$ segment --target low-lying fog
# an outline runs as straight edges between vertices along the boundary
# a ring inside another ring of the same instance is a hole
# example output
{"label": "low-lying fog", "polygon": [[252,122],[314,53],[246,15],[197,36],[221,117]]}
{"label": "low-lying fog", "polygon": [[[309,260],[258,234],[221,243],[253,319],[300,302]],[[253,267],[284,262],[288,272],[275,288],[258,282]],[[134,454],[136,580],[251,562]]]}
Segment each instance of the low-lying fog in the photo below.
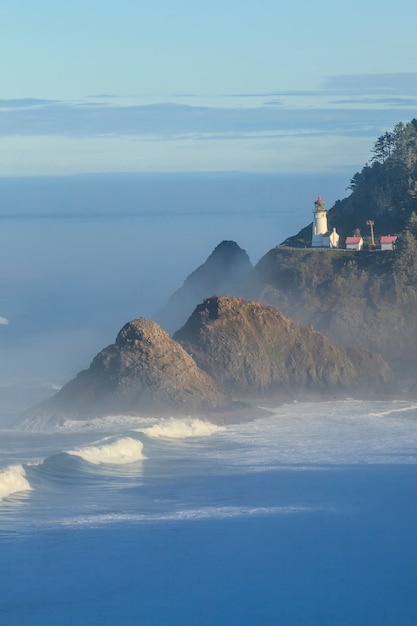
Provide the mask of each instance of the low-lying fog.
{"label": "low-lying fog", "polygon": [[15,413],[52,394],[54,388],[65,382],[88,365],[98,351],[113,341],[118,331],[125,322],[136,317],[149,317],[165,304],[171,294],[197,266],[204,262],[217,244],[224,240],[234,240],[248,253],[253,264],[270,249],[311,221],[314,201],[320,193],[330,209],[335,200],[346,195],[349,174],[295,175],[290,176],[231,174],[81,176],[31,179],[0,179],[1,250],[0,255],[0,341],[2,357],[0,363],[0,408]]}

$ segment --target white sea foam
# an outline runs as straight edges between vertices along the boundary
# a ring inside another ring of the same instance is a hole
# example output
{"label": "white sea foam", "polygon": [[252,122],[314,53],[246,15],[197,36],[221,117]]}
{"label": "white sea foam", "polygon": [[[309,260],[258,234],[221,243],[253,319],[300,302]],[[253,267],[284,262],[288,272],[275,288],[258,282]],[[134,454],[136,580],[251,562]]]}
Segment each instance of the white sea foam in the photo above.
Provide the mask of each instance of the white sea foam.
{"label": "white sea foam", "polygon": [[203,437],[208,436],[225,429],[207,421],[196,418],[181,419],[175,418],[171,418],[141,430],[145,434],[154,438],[170,438],[179,439],[193,437]]}
{"label": "white sea foam", "polygon": [[100,445],[85,447],[74,450],[68,451],[68,454],[79,457],[88,462],[95,465],[105,464],[122,465],[133,463],[146,459],[143,453],[143,444],[139,441],[130,437],[125,437],[110,443],[105,443]]}
{"label": "white sea foam", "polygon": [[169,513],[155,514],[127,513],[115,513],[96,515],[86,515],[75,517],[69,517],[59,520],[54,520],[50,525],[67,526],[82,526],[95,527],[107,524],[124,523],[144,523],[209,520],[245,517],[253,518],[258,517],[292,515],[322,511],[329,511],[333,508],[326,506],[301,506],[286,506],[252,507],[243,506],[239,507],[230,506],[212,507],[174,511]]}
{"label": "white sea foam", "polygon": [[133,429],[137,429],[141,426],[145,426],[155,421],[155,418],[136,416],[126,414],[118,415],[112,415],[101,417],[90,417],[84,420],[71,418],[63,416],[57,416],[52,413],[48,415],[36,416],[29,416],[19,424],[19,430],[52,433],[61,432],[65,433],[86,432],[119,432]]}
{"label": "white sea foam", "polygon": [[0,472],[0,501],[15,493],[32,490],[30,484],[26,477],[25,469],[20,465],[14,465],[8,467]]}
{"label": "white sea foam", "polygon": [[410,404],[406,402],[398,402],[398,406],[384,410],[371,412],[369,414],[370,417],[383,417],[397,414],[402,413],[410,413],[415,418],[415,412],[417,408],[417,404]]}
{"label": "white sea foam", "polygon": [[47,432],[106,432],[122,432],[128,429],[143,432],[152,437],[180,438],[208,436],[223,429],[210,422],[200,419],[191,417],[177,418],[167,416],[166,418],[148,417],[125,414],[116,414],[100,417],[90,417],[84,420],[71,418],[63,416],[57,416],[53,414],[38,416],[28,416],[19,426],[19,430]]}
{"label": "white sea foam", "polygon": [[[253,471],[264,471],[268,468],[289,467],[298,468],[312,464],[316,466],[359,463],[374,464],[417,463],[417,412],[415,403],[384,401],[337,401],[322,403],[307,402],[283,405],[275,409],[270,416],[247,423],[238,424],[224,432],[224,438],[234,443],[228,450],[228,465],[240,468],[245,465]],[[221,453],[212,447],[203,453],[212,458],[221,458]]]}
{"label": "white sea foam", "polygon": [[55,430],[66,432],[87,432],[100,431],[111,432],[124,431],[138,428],[154,422],[155,418],[136,416],[138,415],[120,414],[115,414],[101,417],[90,417],[84,420],[65,418]]}

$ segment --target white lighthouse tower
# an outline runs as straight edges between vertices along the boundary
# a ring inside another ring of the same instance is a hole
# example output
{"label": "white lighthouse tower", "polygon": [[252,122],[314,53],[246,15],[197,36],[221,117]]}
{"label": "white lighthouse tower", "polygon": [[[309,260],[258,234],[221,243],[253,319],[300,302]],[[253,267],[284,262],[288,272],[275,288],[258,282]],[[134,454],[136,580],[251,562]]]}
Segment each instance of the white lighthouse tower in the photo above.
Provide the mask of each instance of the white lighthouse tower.
{"label": "white lighthouse tower", "polygon": [[338,247],[339,237],[334,227],[332,232],[328,232],[327,217],[327,211],[325,208],[325,203],[319,195],[314,204],[313,214],[312,241],[312,247],[319,247],[334,248]]}

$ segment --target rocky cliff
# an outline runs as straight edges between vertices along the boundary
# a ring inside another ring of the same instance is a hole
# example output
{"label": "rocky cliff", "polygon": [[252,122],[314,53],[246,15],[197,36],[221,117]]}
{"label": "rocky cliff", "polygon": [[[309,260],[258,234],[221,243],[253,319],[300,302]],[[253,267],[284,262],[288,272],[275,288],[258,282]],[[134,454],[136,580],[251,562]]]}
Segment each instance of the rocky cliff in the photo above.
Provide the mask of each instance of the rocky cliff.
{"label": "rocky cliff", "polygon": [[290,317],[303,323],[310,324],[325,334],[331,340],[345,347],[358,346],[381,354],[401,378],[407,377],[410,370],[415,370],[417,363],[417,291],[413,285],[401,280],[395,271],[396,264],[401,260],[402,252],[354,252],[304,249],[300,250],[278,247],[271,250],[260,260],[255,268],[251,286],[247,295],[277,308]]}
{"label": "rocky cliff", "polygon": [[393,386],[393,374],[382,358],[363,350],[348,351],[332,343],[324,335],[313,328],[291,320],[274,308],[254,301],[247,302],[239,298],[225,297],[211,297],[197,307],[187,322],[174,336],[193,357],[201,369],[206,371],[232,394],[239,396],[251,396],[269,393],[285,393],[309,389],[318,392],[334,392],[338,390],[351,390],[386,391]]}
{"label": "rocky cliff", "polygon": [[[331,341],[345,347],[355,346],[380,354],[402,380],[414,382],[417,368],[417,243],[411,235],[400,236],[397,250],[393,252],[348,252],[344,250],[333,250],[304,248],[300,249],[278,246],[265,254],[254,268],[230,283],[231,290],[229,294],[273,306],[287,316],[299,322],[313,326],[328,337]],[[197,290],[197,286],[201,276],[198,268],[170,300],[164,310],[164,316],[182,325],[198,303],[217,292],[208,290],[204,281]],[[211,268],[211,286],[221,283],[222,275],[221,265],[214,264]],[[193,289],[186,287],[192,276]]]}
{"label": "rocky cliff", "polygon": [[141,318],[127,323],[118,334],[115,343],[102,350],[93,360],[88,370],[81,371],[76,378],[64,386],[54,397],[31,410],[29,415],[33,417],[44,415],[63,415],[75,418],[95,417],[111,414],[137,414],[208,413],[221,410],[230,406],[231,402],[229,397],[209,375],[199,369],[192,357],[162,329],[154,322]]}
{"label": "rocky cliff", "polygon": [[27,421],[67,418],[82,419],[115,414],[146,415],[196,414],[213,416],[227,413],[230,419],[241,419],[244,407],[231,399],[279,394],[283,398],[305,391],[320,393],[361,390],[387,392],[393,387],[391,370],[381,358],[363,350],[346,350],[332,343],[321,333],[286,317],[273,307],[228,296],[207,298],[195,311],[173,339],[153,321],[141,318],[127,323],[118,334],[115,343],[102,350],[93,360],[88,370],[82,371],[53,397],[31,410],[24,416]]}
{"label": "rocky cliff", "polygon": [[170,332],[174,331],[184,324],[195,307],[199,303],[204,299],[214,294],[219,295],[238,295],[252,271],[252,265],[246,252],[233,241],[223,241],[215,248],[206,261],[188,276],[183,285],[172,295],[164,309],[155,314],[154,318],[164,328]]}

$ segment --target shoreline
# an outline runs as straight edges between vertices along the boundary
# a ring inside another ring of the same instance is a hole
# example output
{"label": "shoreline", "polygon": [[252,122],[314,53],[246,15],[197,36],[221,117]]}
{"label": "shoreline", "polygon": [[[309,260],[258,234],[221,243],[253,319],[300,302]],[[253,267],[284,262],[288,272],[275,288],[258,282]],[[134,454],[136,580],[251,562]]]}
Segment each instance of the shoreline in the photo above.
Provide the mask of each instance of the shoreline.
{"label": "shoreline", "polygon": [[381,394],[373,393],[359,393],[338,392],[324,393],[311,390],[290,394],[279,393],[273,394],[260,395],[250,399],[245,398],[234,399],[233,402],[236,406],[227,411],[209,413],[199,416],[203,419],[205,419],[217,425],[224,425],[250,422],[273,413],[273,410],[286,404],[301,403],[327,403],[353,400],[360,401],[401,401],[408,402],[417,401],[417,397],[415,397],[408,391],[402,391],[389,392]]}
{"label": "shoreline", "polygon": [[11,420],[7,427],[16,430],[38,430],[37,426],[49,424],[52,428],[61,426],[67,420],[83,423],[105,420],[114,417],[124,415],[131,418],[159,420],[173,418],[187,420],[191,418],[199,419],[220,426],[224,426],[242,423],[247,423],[272,415],[277,408],[296,403],[325,403],[329,405],[333,402],[348,401],[392,401],[417,402],[417,398],[407,391],[386,393],[351,393],[347,391],[331,392],[325,393],[312,390],[289,393],[273,393],[259,394],[250,398],[234,398],[229,408],[217,411],[205,411],[199,412],[172,410],[153,412],[133,412],[125,413],[121,412],[98,415],[82,416],[69,413],[49,411],[48,413],[40,414],[30,409]]}

